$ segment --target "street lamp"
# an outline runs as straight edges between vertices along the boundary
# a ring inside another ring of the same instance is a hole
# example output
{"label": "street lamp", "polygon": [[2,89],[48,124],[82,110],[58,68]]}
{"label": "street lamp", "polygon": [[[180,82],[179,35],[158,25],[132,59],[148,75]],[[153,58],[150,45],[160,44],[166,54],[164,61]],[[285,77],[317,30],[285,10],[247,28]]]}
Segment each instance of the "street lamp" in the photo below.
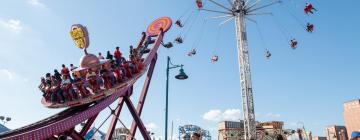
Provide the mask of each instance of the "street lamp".
{"label": "street lamp", "polygon": [[10,117],[0,116],[0,119],[3,123],[4,124],[12,120],[11,119]]}
{"label": "street lamp", "polygon": [[170,69],[172,69],[179,68],[180,66],[179,74],[174,77],[179,80],[184,80],[188,78],[188,77],[185,73],[183,69],[183,65],[182,64],[180,65],[175,65],[171,63],[170,58],[168,55],[167,60],[167,67],[166,72],[167,76],[166,83],[166,100],[165,117],[165,140],[169,140],[167,138],[168,119],[168,99],[169,83],[169,73]]}
{"label": "street lamp", "polygon": [[148,134],[153,137],[153,140],[155,140],[155,133],[150,131],[148,131]]}

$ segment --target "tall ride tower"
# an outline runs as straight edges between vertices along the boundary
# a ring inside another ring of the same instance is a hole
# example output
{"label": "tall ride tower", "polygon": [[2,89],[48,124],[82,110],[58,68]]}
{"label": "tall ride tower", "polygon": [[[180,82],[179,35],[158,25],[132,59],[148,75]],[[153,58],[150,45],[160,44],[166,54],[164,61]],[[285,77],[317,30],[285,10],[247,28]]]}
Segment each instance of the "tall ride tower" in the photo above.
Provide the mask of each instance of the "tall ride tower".
{"label": "tall ride tower", "polygon": [[223,24],[233,19],[235,20],[236,36],[237,45],[238,59],[240,78],[240,82],[242,98],[242,104],[244,120],[244,139],[249,140],[256,139],[256,128],[254,108],[254,104],[252,88],[251,75],[249,58],[249,54],[247,46],[247,39],[245,19],[257,23],[248,17],[250,15],[257,15],[272,14],[270,13],[257,13],[259,10],[277,3],[282,2],[279,0],[275,0],[269,3],[264,5],[260,5],[261,0],[255,0],[257,1],[249,0],[227,0],[230,6],[228,7],[224,5],[213,0],[208,0],[218,6],[222,8],[227,11],[210,10],[203,8],[199,10],[224,14],[226,15],[215,17],[211,18],[228,18],[220,24]]}
{"label": "tall ride tower", "polygon": [[245,18],[247,12],[244,0],[235,0],[233,6],[234,11],[233,12],[234,17],[235,15],[235,20],[236,36],[238,56],[238,60],[240,75],[240,82],[242,97],[242,103],[244,119],[244,136],[246,140],[249,139],[255,139],[256,137],[256,127],[255,120],[254,105],[252,88],[251,75],[249,58],[249,54],[247,46]]}

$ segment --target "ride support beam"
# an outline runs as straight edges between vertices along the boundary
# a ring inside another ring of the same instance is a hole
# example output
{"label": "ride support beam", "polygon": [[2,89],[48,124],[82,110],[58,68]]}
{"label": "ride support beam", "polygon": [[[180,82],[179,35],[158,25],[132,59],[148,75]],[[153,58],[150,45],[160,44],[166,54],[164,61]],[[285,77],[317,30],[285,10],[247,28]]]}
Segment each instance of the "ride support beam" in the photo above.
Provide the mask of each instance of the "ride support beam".
{"label": "ride support beam", "polygon": [[86,121],[86,123],[80,132],[80,134],[83,138],[84,137],[92,125],[96,119],[98,115],[97,113],[96,115],[90,118]]}
{"label": "ride support beam", "polygon": [[[157,59],[157,53],[154,58],[151,62],[149,69],[147,73],[147,76],[145,80],[144,85],[142,89],[140,97],[136,110],[138,116],[141,116],[142,111],[145,101],[149,87],[149,86],[151,82],[153,72]],[[134,119],[131,126],[131,127],[129,136],[127,140],[132,140],[134,137],[136,132],[137,126],[137,124]]]}
{"label": "ride support beam", "polygon": [[113,109],[111,113],[115,116],[112,117],[112,120],[109,127],[106,135],[105,140],[111,140],[112,138],[113,133],[115,129],[117,123],[122,109],[124,101],[125,100],[121,97],[120,99],[119,97],[119,100],[117,108],[116,108],[114,112]]}
{"label": "ride support beam", "polygon": [[77,130],[72,129],[74,130],[70,131],[70,137],[74,140],[85,140],[82,135],[81,135],[77,132],[75,131]]}
{"label": "ride support beam", "polygon": [[123,97],[125,102],[127,105],[130,112],[133,117],[133,118],[138,126],[141,133],[144,139],[145,140],[151,140],[151,139],[141,119],[140,120],[140,116],[137,113],[135,108],[133,104],[129,98],[130,97]]}

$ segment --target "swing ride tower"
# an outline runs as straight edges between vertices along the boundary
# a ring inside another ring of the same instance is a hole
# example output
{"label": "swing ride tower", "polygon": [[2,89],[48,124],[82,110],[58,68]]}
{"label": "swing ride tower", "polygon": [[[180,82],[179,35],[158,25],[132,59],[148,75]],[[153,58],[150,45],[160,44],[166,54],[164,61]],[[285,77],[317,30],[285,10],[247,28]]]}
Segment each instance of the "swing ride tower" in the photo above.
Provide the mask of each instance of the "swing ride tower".
{"label": "swing ride tower", "polygon": [[218,6],[226,10],[225,12],[223,11],[212,10],[201,8],[200,10],[211,12],[226,14],[226,15],[211,18],[228,18],[224,21],[220,25],[225,23],[233,19],[235,20],[236,39],[237,45],[238,59],[240,78],[240,82],[242,98],[242,102],[244,125],[244,140],[256,140],[256,127],[255,116],[253,95],[251,77],[250,65],[249,56],[249,52],[247,46],[246,20],[254,21],[247,16],[252,15],[256,15],[269,14],[267,13],[255,13],[259,10],[272,5],[281,2],[279,1],[274,1],[268,4],[259,6],[260,0],[256,0],[254,3],[250,0],[228,0],[230,8],[224,5],[213,0],[208,0]]}
{"label": "swing ride tower", "polygon": [[253,95],[251,79],[251,73],[250,68],[249,55],[247,45],[245,22],[244,23],[246,12],[245,6],[243,0],[235,0],[232,8],[237,10],[233,12],[235,20],[236,36],[237,45],[238,59],[240,75],[240,82],[243,104],[242,103],[243,108],[244,124],[244,136],[245,140],[250,139],[255,139],[256,137],[256,130],[255,117],[254,108]]}

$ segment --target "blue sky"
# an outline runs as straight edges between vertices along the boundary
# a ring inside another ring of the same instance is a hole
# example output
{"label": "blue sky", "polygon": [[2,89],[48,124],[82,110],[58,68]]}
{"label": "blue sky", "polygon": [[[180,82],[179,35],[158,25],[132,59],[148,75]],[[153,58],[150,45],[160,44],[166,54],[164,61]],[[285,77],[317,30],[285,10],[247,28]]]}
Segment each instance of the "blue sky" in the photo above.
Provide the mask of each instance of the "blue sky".
{"label": "blue sky", "polygon": [[[286,122],[286,128],[293,128],[300,127],[301,122],[316,135],[324,135],[324,126],[336,124],[343,125],[342,104],[346,101],[358,98],[360,80],[359,51],[360,21],[357,14],[359,1],[351,0],[342,2],[340,7],[338,1],[333,0],[323,1],[313,0],[311,1],[319,11],[310,16],[303,15],[302,8],[305,2],[301,0],[285,0],[284,5],[277,5],[263,11],[272,11],[276,17],[266,16],[253,17],[257,22],[264,39],[263,42],[253,22],[247,22],[248,39],[254,95],[256,118],[261,121],[280,120]],[[6,125],[11,128],[17,128],[35,122],[62,110],[44,108],[40,103],[41,93],[37,88],[41,76],[63,64],[78,63],[82,54],[81,50],[76,48],[69,35],[69,29],[72,24],[79,23],[87,26],[90,34],[90,45],[89,52],[93,53],[111,51],[118,45],[126,55],[130,44],[136,44],[142,31],[155,19],[162,16],[168,16],[175,20],[190,8],[195,9],[194,1],[190,0],[152,0],[120,1],[110,0],[105,2],[80,0],[76,1],[65,0],[61,1],[22,0],[11,1],[2,1],[0,8],[0,92],[1,96],[0,107],[0,115],[12,116],[13,120]],[[194,23],[192,29],[186,36],[185,43],[170,49],[161,48],[150,89],[142,116],[144,122],[158,136],[162,136],[164,127],[165,83],[166,56],[170,56],[174,64],[185,64],[185,72],[189,75],[189,79],[185,81],[170,79],[170,88],[169,121],[173,120],[175,127],[173,134],[177,134],[177,126],[190,123],[198,125],[212,133],[213,138],[217,137],[216,127],[218,122],[225,119],[236,120],[241,119],[241,101],[234,26],[234,22],[230,22],[221,27],[219,38],[217,37],[218,25],[222,20],[210,20],[205,25],[202,40],[198,46],[193,46],[195,40],[200,40],[202,20],[218,14],[206,13],[199,13],[199,18],[190,18]],[[170,41],[184,31],[174,26],[166,35],[165,40]],[[300,24],[309,21],[315,24],[315,30],[313,34],[306,33]],[[286,38],[295,37],[299,42],[299,47],[295,50],[290,49]],[[143,78],[136,85],[133,98],[136,103],[142,84]],[[128,111],[124,110],[125,114],[120,117],[129,128],[131,121]],[[196,47],[198,51],[197,55],[191,58],[185,55],[192,47]],[[270,61],[264,59],[264,48],[269,48],[273,55]],[[216,53],[221,58],[217,64],[210,63],[210,57]],[[107,117],[108,109],[101,114],[101,118],[96,122],[97,126]],[[172,77],[177,74],[178,70],[171,70]],[[216,8],[208,2],[205,7]],[[100,129],[107,130],[107,124]],[[190,21],[185,27],[190,29]]]}

